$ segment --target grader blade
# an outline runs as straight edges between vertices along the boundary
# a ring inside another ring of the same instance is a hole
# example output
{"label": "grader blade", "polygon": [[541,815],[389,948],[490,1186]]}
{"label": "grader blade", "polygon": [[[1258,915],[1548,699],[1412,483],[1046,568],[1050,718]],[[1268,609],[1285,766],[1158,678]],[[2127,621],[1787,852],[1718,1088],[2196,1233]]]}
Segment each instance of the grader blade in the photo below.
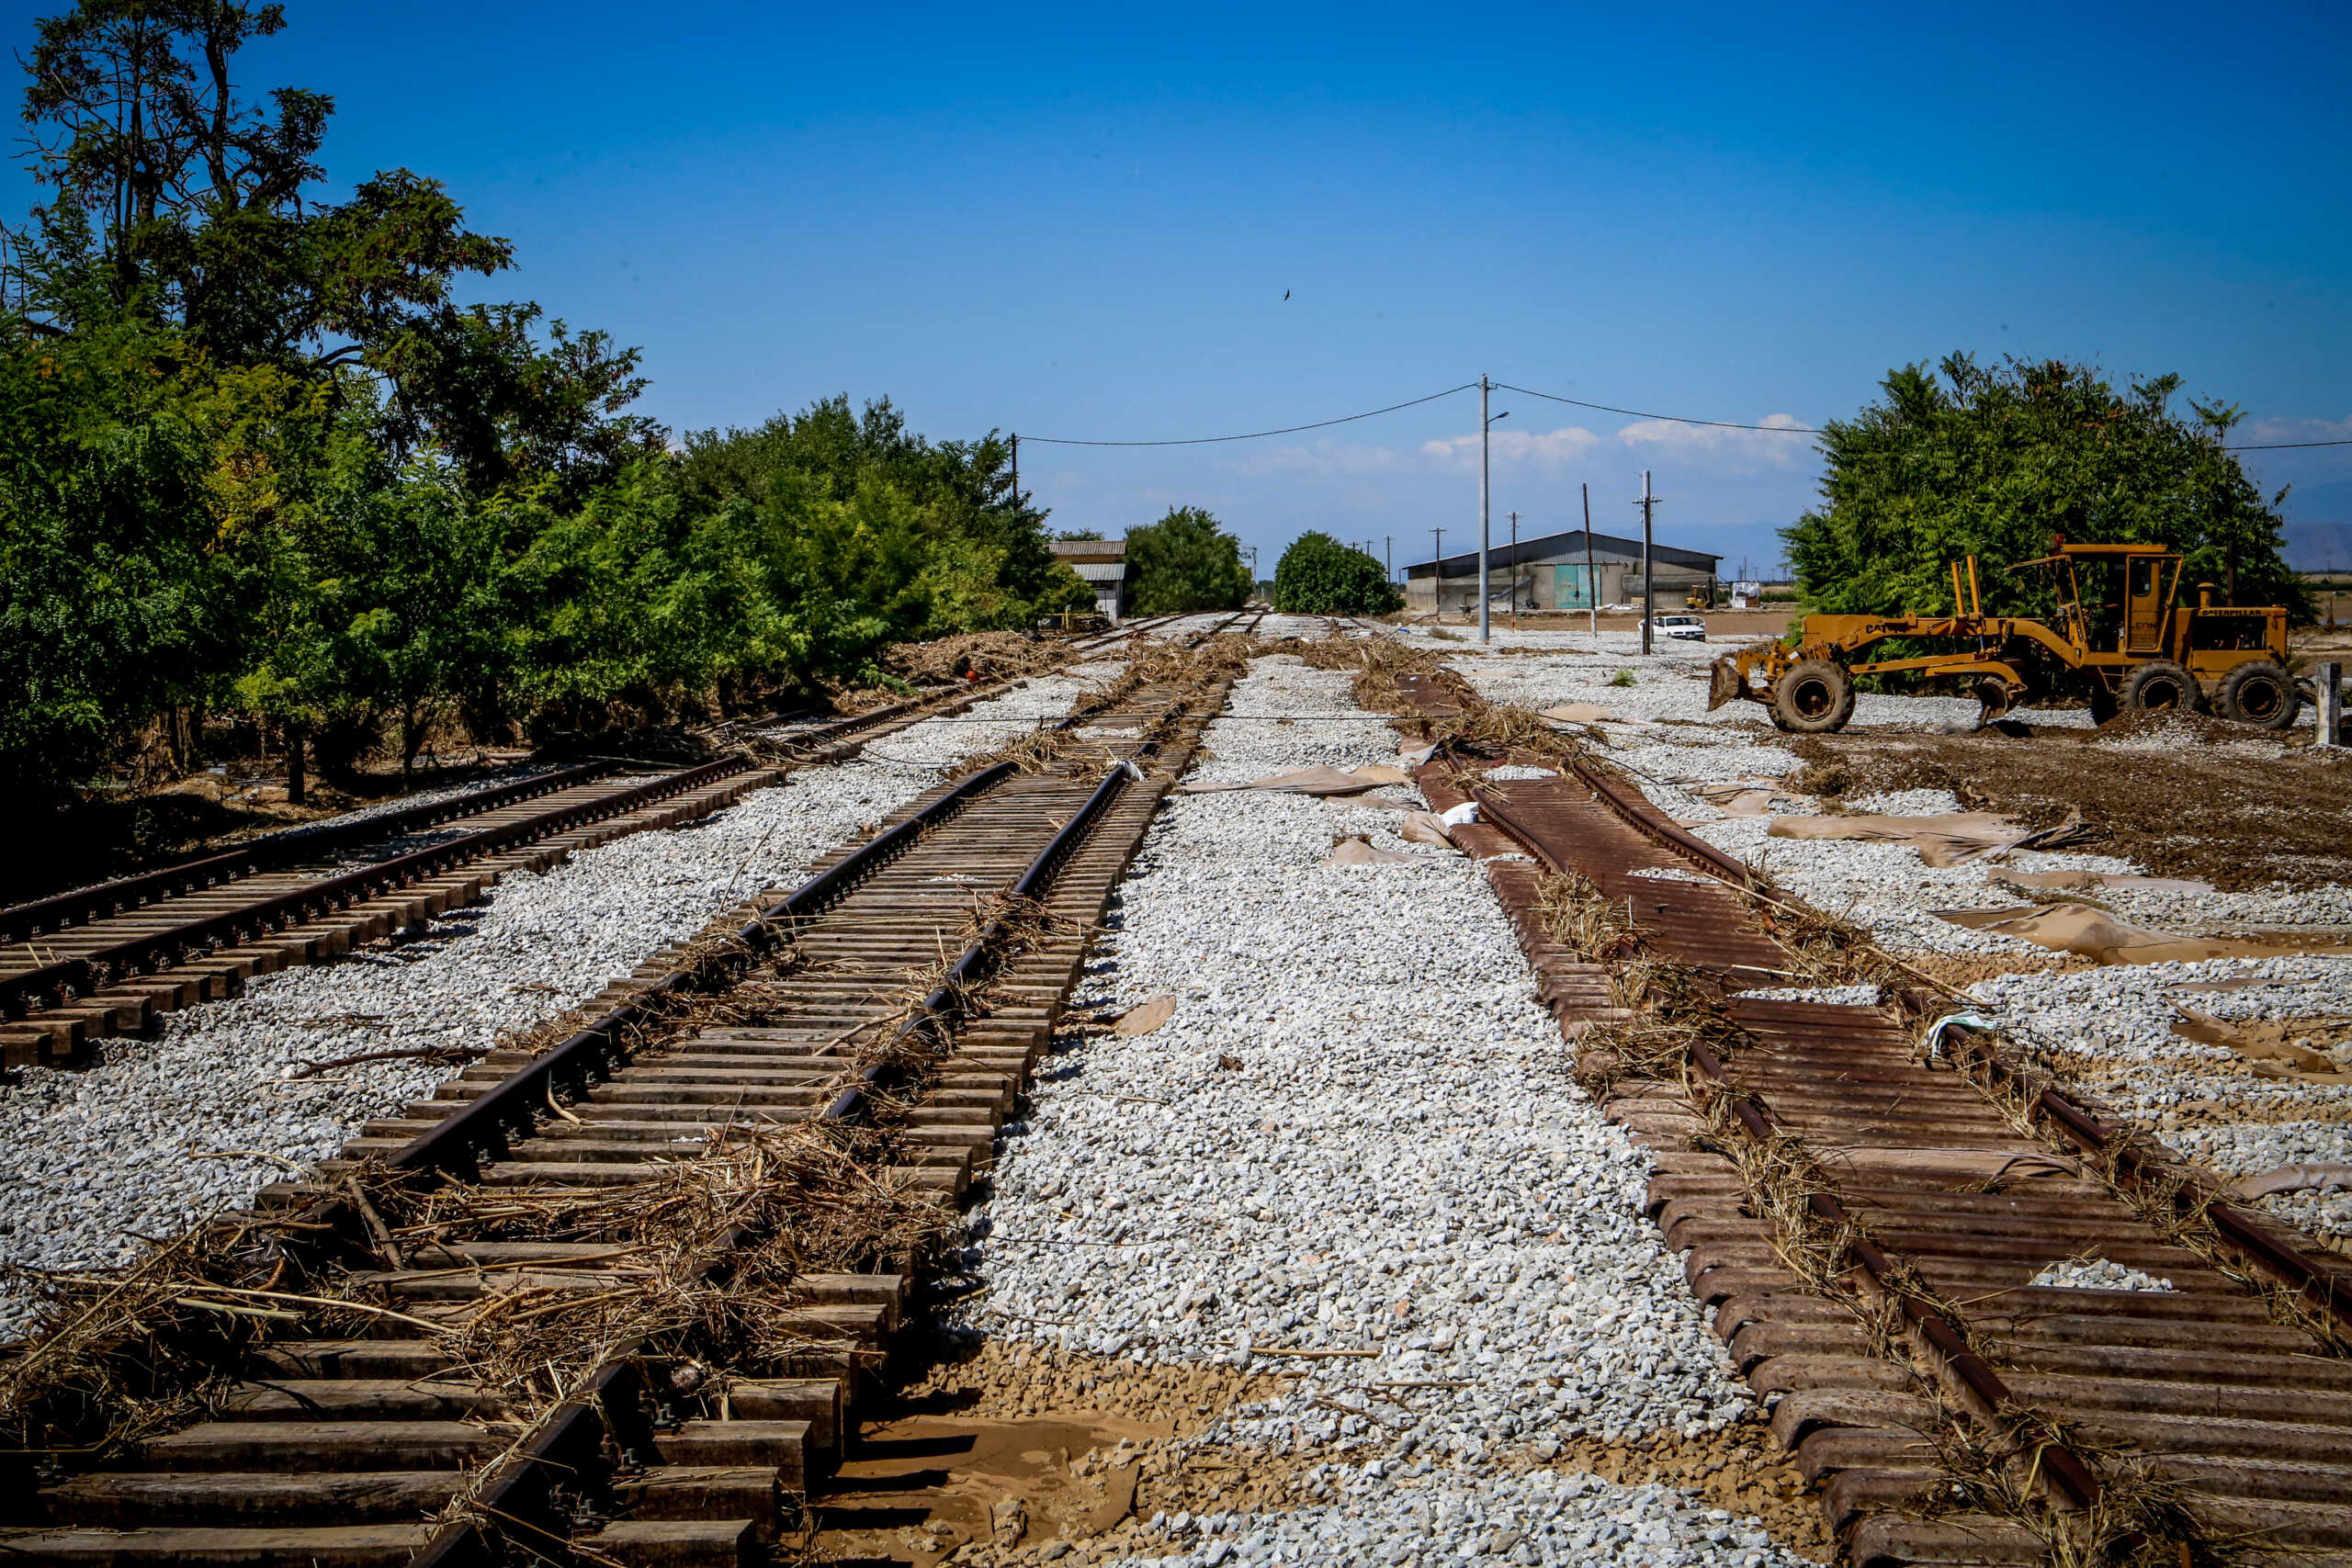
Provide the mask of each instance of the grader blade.
{"label": "grader blade", "polygon": [[1746,695],[1746,682],[1734,659],[1727,654],[1713,661],[1711,667],[1708,711],[1713,711],[1728,702]]}
{"label": "grader blade", "polygon": [[2018,694],[2009,684],[1996,678],[1988,677],[1976,682],[1973,691],[1981,705],[1975,728],[1981,730],[1992,726],[2007,715],[2014,705]]}

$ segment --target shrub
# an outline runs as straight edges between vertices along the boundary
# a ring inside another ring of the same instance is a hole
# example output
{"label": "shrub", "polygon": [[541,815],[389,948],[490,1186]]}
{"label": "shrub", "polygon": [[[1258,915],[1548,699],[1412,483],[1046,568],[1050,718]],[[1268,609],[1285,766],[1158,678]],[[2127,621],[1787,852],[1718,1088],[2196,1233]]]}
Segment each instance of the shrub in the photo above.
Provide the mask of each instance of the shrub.
{"label": "shrub", "polygon": [[1402,607],[1403,596],[1388,580],[1379,562],[1364,552],[1349,547],[1320,531],[1308,531],[1293,542],[1281,558],[1274,578],[1273,606],[1278,612],[1308,615],[1385,615]]}

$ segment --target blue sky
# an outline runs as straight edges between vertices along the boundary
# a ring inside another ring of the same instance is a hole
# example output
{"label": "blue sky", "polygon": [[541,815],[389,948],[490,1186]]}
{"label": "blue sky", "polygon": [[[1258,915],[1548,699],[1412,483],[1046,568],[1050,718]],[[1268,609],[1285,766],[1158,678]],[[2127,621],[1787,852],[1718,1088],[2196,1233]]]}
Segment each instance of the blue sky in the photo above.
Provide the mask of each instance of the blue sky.
{"label": "blue sky", "polygon": [[[246,83],[311,85],[338,98],[329,164],[338,185],[398,164],[445,180],[480,229],[514,239],[521,265],[489,288],[645,347],[651,412],[679,429],[748,423],[834,392],[895,398],[927,434],[1023,433],[1023,479],[1063,525],[1118,531],[1180,502],[1207,505],[1267,556],[1306,526],[1424,554],[1434,525],[1458,548],[1476,525],[1475,397],[1279,441],[1136,450],[1042,446],[1035,436],[1140,439],[1238,432],[1332,417],[1489,376],[1606,404],[1733,421],[1806,423],[1853,412],[1889,367],[1952,351],[2091,359],[2116,375],[2170,370],[2250,410],[2249,440],[2352,436],[2352,110],[2341,87],[2352,16],[2343,5],[1900,7],[1101,7],[1041,9],[571,4],[348,6],[289,0],[287,33],[247,52]],[[1529,532],[1574,525],[1580,481],[1602,526],[1630,526],[1642,467],[1655,470],[1662,538],[1767,563],[1810,493],[1816,462],[1804,438],[1657,425],[1501,394],[1495,519],[1515,507]],[[2266,483],[2298,483],[2290,519],[2352,522],[2352,447],[2257,456]]]}

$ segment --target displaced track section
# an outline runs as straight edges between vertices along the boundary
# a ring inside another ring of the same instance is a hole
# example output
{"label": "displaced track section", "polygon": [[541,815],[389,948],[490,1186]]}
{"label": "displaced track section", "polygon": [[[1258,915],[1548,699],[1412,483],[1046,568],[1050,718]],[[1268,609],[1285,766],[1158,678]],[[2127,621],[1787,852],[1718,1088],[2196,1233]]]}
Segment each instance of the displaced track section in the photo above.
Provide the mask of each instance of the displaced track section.
{"label": "displaced track section", "polygon": [[[1774,1404],[1772,1428],[1821,1490],[1829,1522],[1860,1564],[2162,1561],[2209,1563],[2258,1550],[2268,1562],[2352,1562],[2352,1360],[2345,1358],[2352,1268],[2256,1215],[2204,1192],[2163,1149],[2126,1139],[1962,1029],[1915,1045],[1938,998],[1912,992],[1889,1010],[1742,994],[1804,983],[1808,964],[1776,938],[1746,867],[1682,832],[1625,784],[1582,758],[1459,743],[1420,776],[1433,808],[1476,799],[1483,820],[1461,834],[1478,854],[1532,853],[1487,867],[1585,1075],[1656,1159],[1650,1204],[1748,1382]],[[1429,674],[1398,678],[1407,714],[1442,728],[1477,704],[1465,688]],[[1483,768],[1507,760],[1567,769],[1549,778],[1486,782]]]}
{"label": "displaced track section", "polygon": [[[157,1313],[127,1315],[118,1342],[36,1341],[26,1354],[112,1363],[121,1377],[179,1380],[127,1402],[66,1379],[11,1413],[39,1452],[0,1461],[1,1555],[28,1563],[235,1562],[255,1568],[553,1561],[736,1564],[776,1540],[838,1456],[861,1374],[878,1360],[922,1251],[909,1236],[940,1235],[1044,1046],[1105,900],[1231,681],[1231,669],[1204,659],[1128,682],[1110,697],[1136,730],[1028,772],[1001,761],[929,793],[864,842],[838,852],[791,895],[763,897],[607,992],[593,1022],[543,1051],[490,1058],[400,1117],[371,1123],[341,1160],[264,1193],[268,1213],[219,1228],[197,1250],[219,1268],[175,1280],[167,1257],[86,1309],[128,1313],[126,1292],[144,1290]],[[125,1441],[124,1409],[195,1406],[199,1418]],[[839,1239],[844,1213],[889,1212],[899,1228],[871,1242]]]}
{"label": "displaced track section", "polygon": [[72,1065],[95,1039],[144,1033],[163,1012],[237,995],[250,977],[330,958],[476,899],[507,874],[545,870],[577,852],[636,831],[699,820],[797,768],[844,761],[878,738],[1002,693],[1012,682],[991,682],[789,731],[788,739],[752,741],[769,761],[735,754],[683,769],[617,773],[610,762],[577,766],[402,810],[257,838],[216,854],[0,911],[0,1067]]}

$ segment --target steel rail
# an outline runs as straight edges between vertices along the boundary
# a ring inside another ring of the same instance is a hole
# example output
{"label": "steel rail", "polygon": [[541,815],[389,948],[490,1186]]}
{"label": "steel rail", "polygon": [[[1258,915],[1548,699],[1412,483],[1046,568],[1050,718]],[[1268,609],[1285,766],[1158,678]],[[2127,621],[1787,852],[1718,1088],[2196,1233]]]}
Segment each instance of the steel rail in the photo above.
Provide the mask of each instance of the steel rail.
{"label": "steel rail", "polygon": [[[1987,1416],[2002,1419],[2001,1412],[2025,1407],[1994,1369],[1970,1348],[1964,1328],[1938,1304],[1910,1289],[1897,1265],[1878,1246],[1860,1234],[1851,1213],[1835,1197],[1817,1191],[1807,1194],[1807,1210],[1846,1235],[1846,1248],[1863,1269],[1921,1332],[1955,1377],[1984,1406]],[[1769,1109],[1752,1094],[1735,1086],[1717,1054],[1702,1043],[1691,1045],[1690,1060],[1725,1098],[1733,1113],[1752,1140],[1769,1148],[1774,1138]],[[2102,1485],[2086,1461],[2063,1442],[2047,1441],[2036,1445],[2039,1459],[2077,1507],[2090,1507],[2101,1495]]]}
{"label": "steel rail", "polygon": [[161,898],[335,852],[351,844],[395,837],[447,820],[474,815],[582,784],[613,771],[610,762],[579,765],[492,787],[355,820],[299,827],[256,838],[213,854],[0,909],[0,942],[11,942],[85,924]]}
{"label": "steel rail", "polygon": [[[2335,1324],[2352,1325],[2352,1279],[2328,1269],[2267,1232],[2249,1216],[2243,1205],[2200,1180],[2192,1180],[2174,1192],[2175,1208],[2189,1217],[2202,1217],[2230,1243],[2281,1280],[2316,1298]],[[2090,1154],[2113,1153],[2118,1175],[2139,1187],[2157,1186],[2150,1163],[2127,1137],[2054,1089],[2044,1088],[2037,1095],[2033,1105],[2072,1142]],[[2014,1081],[2015,1073],[1988,1052],[1984,1062],[1988,1071]],[[1973,1038],[1985,1033],[1956,1023],[1951,1031]]]}
{"label": "steel rail", "polygon": [[[561,1043],[392,1156],[394,1168],[419,1174],[435,1169],[467,1180],[479,1177],[479,1150],[485,1142],[503,1147],[513,1131],[528,1127],[559,1086],[577,1088],[609,1069],[633,1025],[652,1021],[650,1010],[632,1001]],[[605,1363],[485,1485],[475,1500],[486,1517],[536,1530],[531,1519],[548,1515],[551,1489],[609,1462],[602,1452],[607,1421],[616,1423],[630,1403],[619,1395],[623,1380],[639,1375],[633,1361],[618,1359]],[[735,942],[741,959],[776,945],[780,925],[817,913],[1017,770],[1001,762],[959,783],[949,793],[801,885],[778,909],[742,928]],[[963,1016],[964,999],[998,955],[1007,922],[993,919],[899,1031],[901,1040],[925,1034],[935,1046]],[[1008,897],[1012,903],[1035,898],[1128,779],[1125,767],[1114,768],[1017,880]],[[492,1568],[500,1560],[496,1528],[468,1518],[445,1527],[411,1560],[410,1568]],[[878,1066],[870,1066],[821,1113],[835,1123],[854,1117],[883,1076]],[[678,971],[644,994],[650,998],[679,989],[689,977]],[[625,1450],[634,1434],[616,1432]]]}
{"label": "steel rail", "polygon": [[179,963],[182,953],[235,943],[249,934],[307,919],[313,912],[344,907],[517,842],[639,809],[650,803],[748,770],[752,764],[741,759],[725,759],[665,774],[634,787],[477,832],[327,878],[223,912],[194,919],[84,954],[0,978],[0,1016],[21,1017],[33,998],[89,996],[116,975],[136,972],[161,957]]}
{"label": "steel rail", "polygon": [[[643,1029],[660,1021],[662,999],[693,985],[694,976],[676,970],[551,1048],[388,1157],[391,1168],[419,1175],[440,1173],[469,1181],[479,1179],[482,1154],[503,1155],[517,1133],[527,1133],[557,1090],[575,1092],[609,1071]],[[791,923],[816,914],[1017,770],[1009,761],[975,773],[908,818],[873,838],[838,863],[806,880],[775,909],[740,929],[733,942],[738,967],[780,945]]]}
{"label": "steel rail", "polygon": [[[924,997],[896,1032],[900,1043],[926,1043],[936,1049],[966,1015],[967,996],[982,983],[1001,956],[999,950],[1009,928],[1007,917],[1001,913],[991,918],[957,958],[939,985]],[[999,905],[1016,908],[1036,898],[1099,817],[1124,790],[1131,776],[1124,764],[1113,768],[1090,795],[1087,800],[1035,858]],[[869,1091],[881,1086],[888,1076],[878,1062],[863,1069],[857,1081],[842,1089],[822,1114],[822,1120],[837,1123],[851,1119],[862,1110]]]}

